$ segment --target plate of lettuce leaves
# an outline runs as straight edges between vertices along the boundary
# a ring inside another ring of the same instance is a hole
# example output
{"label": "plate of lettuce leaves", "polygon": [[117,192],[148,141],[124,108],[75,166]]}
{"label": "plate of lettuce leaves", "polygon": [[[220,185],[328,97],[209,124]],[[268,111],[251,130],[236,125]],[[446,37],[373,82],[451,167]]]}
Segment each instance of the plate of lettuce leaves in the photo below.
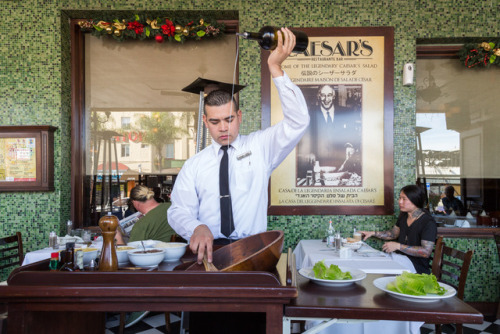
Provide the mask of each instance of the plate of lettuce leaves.
{"label": "plate of lettuce leaves", "polygon": [[403,272],[400,276],[384,277],[373,280],[374,285],[381,290],[386,292],[392,296],[403,300],[415,302],[432,302],[455,296],[456,292],[455,288],[445,283],[438,282],[435,276],[431,274],[416,274],[408,272]]}
{"label": "plate of lettuce leaves", "polygon": [[330,287],[338,287],[350,285],[365,278],[366,274],[364,271],[353,268],[339,266],[332,264],[328,267],[325,265],[324,260],[318,262],[311,268],[302,268],[299,270],[299,274],[304,277],[319,285]]}

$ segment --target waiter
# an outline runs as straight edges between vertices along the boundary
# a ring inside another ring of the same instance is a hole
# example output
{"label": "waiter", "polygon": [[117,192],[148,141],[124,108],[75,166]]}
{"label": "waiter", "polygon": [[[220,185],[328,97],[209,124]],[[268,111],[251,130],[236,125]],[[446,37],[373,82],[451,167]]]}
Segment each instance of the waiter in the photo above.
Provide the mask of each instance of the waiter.
{"label": "waiter", "polygon": [[272,127],[246,135],[239,135],[239,129],[243,116],[230,92],[218,89],[209,93],[205,99],[203,120],[213,140],[212,144],[186,161],[176,180],[171,197],[172,204],[168,211],[168,221],[177,233],[189,242],[191,249],[201,264],[205,253],[209,262],[212,262],[212,244],[225,244],[267,230],[268,182],[272,172],[294,148],[304,133],[309,123],[309,117],[306,103],[301,91],[281,69],[282,62],[291,54],[295,44],[295,36],[288,28],[281,28],[286,40],[278,33],[278,46],[268,57],[268,67],[280,97],[284,119]]}

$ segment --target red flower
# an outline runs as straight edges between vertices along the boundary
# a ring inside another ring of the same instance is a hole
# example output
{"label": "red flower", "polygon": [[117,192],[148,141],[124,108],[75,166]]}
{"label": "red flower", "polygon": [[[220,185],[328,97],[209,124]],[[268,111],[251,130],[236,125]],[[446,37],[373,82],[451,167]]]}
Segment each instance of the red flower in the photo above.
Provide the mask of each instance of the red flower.
{"label": "red flower", "polygon": [[164,35],[169,36],[173,36],[175,31],[175,27],[172,21],[166,19],[166,24],[161,26],[162,31]]}
{"label": "red flower", "polygon": [[136,21],[132,21],[134,22],[129,22],[127,28],[129,30],[134,30],[136,34],[140,35],[141,33],[142,35],[143,31],[144,25]]}

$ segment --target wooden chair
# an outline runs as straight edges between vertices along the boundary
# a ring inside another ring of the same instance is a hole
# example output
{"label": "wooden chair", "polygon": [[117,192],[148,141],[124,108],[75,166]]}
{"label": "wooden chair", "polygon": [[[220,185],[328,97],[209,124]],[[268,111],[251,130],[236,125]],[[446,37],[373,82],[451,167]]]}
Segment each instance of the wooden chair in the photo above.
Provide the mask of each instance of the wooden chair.
{"label": "wooden chair", "polygon": [[[498,233],[494,233],[495,243],[496,241],[497,251],[499,260],[500,262],[500,233],[496,232]],[[499,319],[500,319],[500,301],[499,301],[497,309],[496,318]]]}
{"label": "wooden chair", "polygon": [[23,252],[22,237],[20,232],[16,232],[16,234],[8,237],[0,238],[0,270],[11,267],[18,266],[22,265],[24,258]]}
{"label": "wooden chair", "polygon": [[[465,286],[469,268],[473,253],[472,249],[466,252],[460,251],[447,246],[442,240],[443,238],[439,237],[436,243],[432,266],[432,272],[436,277],[439,282],[445,283],[453,287],[457,290],[457,297],[463,301]],[[456,324],[456,333],[459,334],[463,333],[463,328],[462,324]],[[441,334],[441,324],[436,324],[436,333]]]}
{"label": "wooden chair", "polygon": [[[21,266],[24,259],[22,241],[22,237],[20,232],[16,232],[16,234],[8,237],[0,238],[0,270],[11,267]],[[8,316],[7,313],[7,305],[4,303],[0,303],[0,333],[6,333],[7,321]]]}

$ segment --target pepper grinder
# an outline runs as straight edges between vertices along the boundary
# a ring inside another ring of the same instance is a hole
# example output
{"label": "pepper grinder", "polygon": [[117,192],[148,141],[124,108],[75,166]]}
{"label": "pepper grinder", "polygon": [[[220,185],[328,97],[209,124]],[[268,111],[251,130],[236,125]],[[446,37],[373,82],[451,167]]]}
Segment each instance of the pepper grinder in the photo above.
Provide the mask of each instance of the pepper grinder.
{"label": "pepper grinder", "polygon": [[117,271],[118,267],[118,263],[116,251],[114,243],[115,235],[116,230],[119,224],[118,218],[110,213],[109,211],[108,214],[99,219],[99,226],[102,232],[103,242],[99,264],[99,271]]}

